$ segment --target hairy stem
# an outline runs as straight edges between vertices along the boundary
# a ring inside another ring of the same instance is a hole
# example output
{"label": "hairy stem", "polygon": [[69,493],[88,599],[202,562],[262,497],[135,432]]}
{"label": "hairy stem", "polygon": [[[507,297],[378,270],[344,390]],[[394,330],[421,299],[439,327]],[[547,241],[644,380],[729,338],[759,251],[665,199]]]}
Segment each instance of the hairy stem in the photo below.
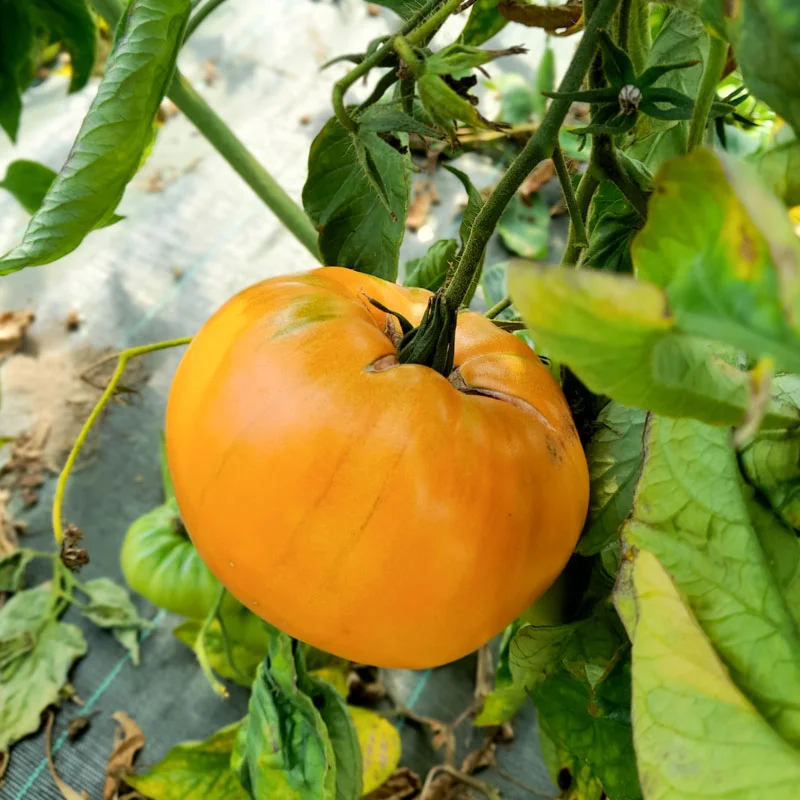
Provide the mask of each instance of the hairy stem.
{"label": "hairy stem", "polygon": [[604,178],[614,183],[639,215],[645,220],[647,214],[647,195],[624,170],[617,156],[616,147],[612,138],[604,135],[594,136],[591,167],[599,171]]}
{"label": "hairy stem", "polygon": [[[599,180],[591,170],[587,169],[583,174],[576,190],[576,201],[580,216],[583,220],[587,220],[592,199],[599,185]],[[577,233],[571,220],[567,243],[561,262],[562,265],[575,265],[582,248],[577,242]]]}
{"label": "hairy stem", "polygon": [[320,261],[317,231],[305,213],[288,195],[192,86],[181,73],[177,73],[171,85],[168,95],[178,107],[283,224],[316,259]]}
{"label": "hairy stem", "polygon": [[225,0],[208,0],[205,4],[199,7],[199,9],[193,13],[187,25],[184,41],[188,39],[213,11],[225,2]]}
{"label": "hairy stem", "polygon": [[[345,95],[348,89],[359,79],[364,76],[373,68],[381,65],[385,59],[394,49],[394,39],[389,39],[370,56],[366,58],[335,84],[332,93],[332,102],[334,113],[343,127],[352,133],[358,132],[358,124],[348,113],[345,103]],[[398,36],[404,36],[408,34],[412,43],[417,43],[417,38],[410,38],[418,25],[428,30],[428,22],[436,17],[438,27],[446,19],[458,3],[453,0],[448,0],[447,5],[443,8],[436,10],[446,0],[429,0],[398,30]],[[441,14],[447,8],[447,13]]]}
{"label": "hairy stem", "polygon": [[118,362],[110,381],[83,426],[71,450],[57,481],[52,511],[52,523],[56,542],[60,545],[64,538],[64,532],[62,524],[62,508],[66,484],[88,435],[105,407],[113,395],[128,362],[133,358],[163,349],[187,345],[191,340],[191,336],[130,348],[118,354]]}
{"label": "hairy stem", "polygon": [[486,311],[484,316],[490,319],[494,319],[501,313],[511,306],[512,302],[511,297],[505,297]]}
{"label": "hairy stem", "polygon": [[556,145],[553,152],[553,160],[558,178],[562,188],[570,218],[570,230],[574,232],[575,247],[582,248],[588,246],[588,239],[582,214],[578,203],[570,174],[560,146]]}
{"label": "hairy stem", "polygon": [[[503,212],[526,177],[539,162],[552,155],[562,123],[569,110],[571,103],[568,99],[553,99],[550,104],[539,128],[516,159],[512,163],[490,197],[476,216],[469,237],[458,265],[444,292],[447,300],[452,307],[458,308],[466,296],[489,240]],[[599,0],[595,11],[587,21],[581,41],[559,87],[559,93],[569,94],[579,90],[595,53],[598,30],[606,26],[612,18],[620,0]]]}
{"label": "hairy stem", "polygon": [[726,64],[728,51],[728,43],[715,35],[711,35],[709,54],[704,69],[691,120],[688,141],[688,151],[690,152],[704,141],[709,112],[714,101],[717,87],[721,79]]}

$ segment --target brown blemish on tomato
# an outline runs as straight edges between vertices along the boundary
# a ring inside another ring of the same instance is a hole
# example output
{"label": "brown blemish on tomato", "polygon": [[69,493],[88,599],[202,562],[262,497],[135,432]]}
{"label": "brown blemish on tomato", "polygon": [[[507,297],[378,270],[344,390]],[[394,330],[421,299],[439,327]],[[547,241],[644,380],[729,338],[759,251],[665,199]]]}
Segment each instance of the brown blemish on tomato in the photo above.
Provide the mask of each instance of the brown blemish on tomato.
{"label": "brown blemish on tomato", "polygon": [[364,371],[373,372],[382,372],[399,365],[399,360],[396,354],[392,353],[380,357],[371,364],[366,367]]}

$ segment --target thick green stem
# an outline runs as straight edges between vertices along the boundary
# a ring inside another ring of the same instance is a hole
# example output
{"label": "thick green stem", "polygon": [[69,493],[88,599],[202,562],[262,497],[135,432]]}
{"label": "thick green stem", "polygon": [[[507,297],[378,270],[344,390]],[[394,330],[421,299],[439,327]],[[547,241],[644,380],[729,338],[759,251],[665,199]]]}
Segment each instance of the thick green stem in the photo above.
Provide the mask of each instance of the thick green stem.
{"label": "thick green stem", "polygon": [[605,135],[598,135],[594,137],[590,169],[597,169],[604,178],[612,182],[617,186],[634,209],[644,220],[647,215],[647,195],[622,167],[617,156],[616,147],[612,138]]}
{"label": "thick green stem", "polygon": [[[587,220],[592,199],[599,185],[599,181],[593,171],[587,169],[582,176],[576,192],[576,200],[580,215],[583,220]],[[577,261],[582,248],[578,244],[576,231],[571,222],[566,247],[561,261],[561,265],[574,265]]]}
{"label": "thick green stem", "polygon": [[[728,49],[728,43],[715,35],[711,35],[709,53],[706,61],[691,120],[688,141],[688,151],[692,150],[703,143],[710,110],[715,98],[717,88],[722,76],[727,59]],[[770,46],[765,42],[766,47]]]}
{"label": "thick green stem", "polygon": [[213,110],[181,74],[177,73],[168,93],[169,97],[286,227],[315,258],[319,261],[318,233],[304,212],[286,193],[274,179],[253,156],[225,123]]}
{"label": "thick green stem", "polygon": [[184,38],[184,41],[188,39],[209,15],[226,0],[208,0],[205,4],[199,7],[199,9],[193,13],[188,23]]}
{"label": "thick green stem", "polygon": [[[539,162],[552,155],[561,126],[569,110],[571,103],[568,99],[553,99],[537,131],[508,169],[491,196],[477,214],[461,258],[452,278],[445,289],[445,296],[452,307],[459,307],[464,300],[478,268],[487,244],[503,212],[526,177]],[[595,11],[587,22],[581,41],[559,87],[559,93],[570,94],[578,91],[595,54],[598,29],[607,26],[621,0],[599,0]]]}
{"label": "thick green stem", "polygon": [[571,228],[574,232],[575,246],[581,248],[588,246],[588,240],[584,220],[576,196],[569,171],[560,146],[556,145],[553,152],[553,160],[558,178],[561,185],[571,222]]}

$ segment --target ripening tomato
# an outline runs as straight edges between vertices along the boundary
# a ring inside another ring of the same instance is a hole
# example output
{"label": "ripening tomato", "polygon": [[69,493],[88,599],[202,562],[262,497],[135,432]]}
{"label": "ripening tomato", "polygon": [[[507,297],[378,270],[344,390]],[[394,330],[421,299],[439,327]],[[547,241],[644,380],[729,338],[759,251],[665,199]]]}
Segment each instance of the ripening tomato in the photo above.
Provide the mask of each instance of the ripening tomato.
{"label": "ripening tomato", "polygon": [[562,570],[579,536],[588,505],[588,467],[566,402],[556,382],[528,345],[475,312],[462,312],[458,318],[454,370],[448,379],[426,366],[396,363],[397,320],[368,302],[369,297],[418,324],[431,293],[405,288],[347,269],[330,267],[260,282],[232,298],[200,330],[180,363],[169,396],[166,429],[168,460],[182,517],[197,550],[215,575],[246,606],[292,636],[346,659],[388,667],[425,668],[454,660],[482,646],[543,593]]}

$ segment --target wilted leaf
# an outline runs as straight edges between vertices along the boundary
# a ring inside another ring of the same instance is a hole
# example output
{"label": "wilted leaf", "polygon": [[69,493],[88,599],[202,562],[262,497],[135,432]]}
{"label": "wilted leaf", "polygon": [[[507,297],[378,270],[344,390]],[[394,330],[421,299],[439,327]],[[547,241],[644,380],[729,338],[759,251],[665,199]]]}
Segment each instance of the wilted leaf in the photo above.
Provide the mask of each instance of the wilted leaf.
{"label": "wilted leaf", "polygon": [[[534,265],[512,264],[509,271],[509,289],[537,344],[548,355],[569,365],[593,392],[607,395],[621,403],[670,416],[692,416],[712,424],[739,425],[747,407],[748,375],[721,358],[719,350],[708,343],[680,332],[669,312],[664,293],[652,283],[592,270],[559,269]],[[790,407],[772,405],[764,421],[768,427],[785,426],[796,418]]]}
{"label": "wilted leaf", "polygon": [[749,167],[701,149],[684,158],[667,163],[657,176],[647,224],[633,244],[633,259],[638,275],[664,288],[677,324],[689,333],[721,341],[745,350],[755,356],[772,356],[779,367],[800,372],[800,244],[781,204],[760,183]]}
{"label": "wilted leaf", "polygon": [[611,401],[602,410],[596,419],[596,430],[588,446],[586,454],[590,472],[590,508],[584,531],[576,549],[585,556],[597,553],[609,542],[618,536],[620,526],[631,511],[636,483],[640,473],[643,456],[643,437],[647,412]]}
{"label": "wilted leaf", "polygon": [[[233,680],[240,685],[248,687],[253,682],[258,666],[264,657],[264,652],[254,652],[240,642],[230,640],[230,653],[235,668],[231,664],[227,655],[219,622],[215,620],[206,633],[204,647],[211,668],[215,673],[224,678]],[[194,648],[203,623],[198,620],[186,620],[175,627],[173,632],[176,637],[190,648]]]}
{"label": "wilted leaf", "polygon": [[509,20],[498,11],[498,0],[478,0],[472,7],[466,24],[459,38],[460,42],[467,45],[478,46],[483,44],[502,30]]}
{"label": "wilted leaf", "polygon": [[[313,142],[309,154],[309,172],[303,191],[303,203],[306,211],[320,232],[319,246],[326,264],[346,266],[393,281],[397,275],[399,248],[403,237],[409,198],[411,169],[408,156],[399,153],[375,133],[362,126],[358,135],[358,147],[350,133],[333,117],[323,128]],[[359,146],[371,160],[382,183],[385,199],[358,158]]]}
{"label": "wilted leaf", "polygon": [[[740,474],[736,454],[729,441],[729,432],[723,428],[707,426],[693,420],[672,420],[652,416],[646,434],[644,464],[635,499],[634,510],[622,533],[628,542],[653,554],[669,574],[708,638],[726,664],[731,678],[781,737],[796,746],[800,741],[800,711],[795,700],[800,692],[800,645],[796,624],[776,577],[770,568],[753,519],[749,493]],[[768,534],[759,518],[760,535]]]}
{"label": "wilted leaf", "polygon": [[231,756],[241,723],[236,723],[221,729],[202,742],[185,742],[173,747],[161,761],[145,773],[126,777],[125,782],[152,800],[241,800],[246,800],[250,797],[241,785],[231,768]]}
{"label": "wilted leaf", "polygon": [[63,800],[89,800],[87,793],[83,791],[79,792],[75,790],[62,779],[61,779],[56,770],[52,754],[52,729],[55,716],[53,712],[49,711],[46,725],[45,740],[46,759],[51,776]]}
{"label": "wilted leaf", "polygon": [[21,243],[0,259],[0,275],[52,262],[74,250],[92,230],[109,221],[128,183],[138,168],[150,140],[154,118],[175,71],[176,58],[190,10],[190,0],[134,0],[124,17],[101,83],[66,162],[47,193],[41,207],[32,217]]}
{"label": "wilted leaf", "polygon": [[535,260],[546,260],[549,250],[549,236],[550,218],[548,205],[540,195],[534,195],[526,202],[518,193],[507,207],[498,224],[497,230],[505,247],[512,252],[524,258]]}
{"label": "wilted leaf", "polygon": [[365,800],[406,800],[417,795],[422,785],[419,776],[414,773],[406,767],[400,767],[380,787],[365,796]]}
{"label": "wilted leaf", "polygon": [[139,663],[138,631],[148,623],[140,617],[127,592],[124,588],[108,578],[98,578],[85,583],[82,588],[89,597],[89,603],[82,609],[82,613],[95,624],[104,628],[109,628],[121,644],[130,651],[134,665]]}
{"label": "wilted leaf", "polygon": [[0,359],[14,353],[21,345],[27,330],[35,319],[34,312],[27,310],[20,311],[8,311],[0,312]]}
{"label": "wilted leaf", "polygon": [[16,741],[39,729],[41,712],[48,706],[56,702],[61,688],[74,661],[86,653],[87,646],[82,633],[78,627],[52,619],[46,620],[52,594],[46,585],[16,593],[0,610],[0,642],[20,634],[33,637],[33,646],[20,655],[14,664],[13,673],[5,682],[0,697],[0,752],[4,751]]}
{"label": "wilted leaf", "polygon": [[583,8],[582,3],[575,0],[568,0],[564,5],[553,5],[535,0],[501,0],[498,7],[501,14],[509,20],[531,27],[540,28],[549,33],[553,33],[566,29],[576,29],[583,17]]}
{"label": "wilted leaf", "polygon": [[397,768],[401,753],[401,741],[399,732],[388,720],[371,710],[352,706],[349,709],[357,735],[363,763],[363,794],[370,794],[391,777]]}
{"label": "wilted leaf", "polygon": [[119,724],[115,734],[114,747],[106,767],[106,777],[103,795],[103,800],[113,800],[116,796],[122,779],[126,778],[133,764],[135,756],[145,743],[145,736],[142,730],[128,715],[121,711],[116,711],[112,718]]}
{"label": "wilted leaf", "polygon": [[[735,800],[763,797],[767,780],[770,800],[794,800],[800,781],[800,755],[780,737],[733,682],[729,672],[656,557],[645,550],[636,555],[631,592],[635,601],[635,615],[627,621],[632,639],[633,723],[638,766],[647,799],[684,800],[688,797],[713,797]],[[760,653],[765,675],[774,667],[764,653]]]}
{"label": "wilted leaf", "polygon": [[405,266],[405,276],[404,285],[423,288],[434,291],[442,286],[455,259],[459,243],[454,239],[436,241],[429,249],[425,255],[419,258],[409,260]]}

